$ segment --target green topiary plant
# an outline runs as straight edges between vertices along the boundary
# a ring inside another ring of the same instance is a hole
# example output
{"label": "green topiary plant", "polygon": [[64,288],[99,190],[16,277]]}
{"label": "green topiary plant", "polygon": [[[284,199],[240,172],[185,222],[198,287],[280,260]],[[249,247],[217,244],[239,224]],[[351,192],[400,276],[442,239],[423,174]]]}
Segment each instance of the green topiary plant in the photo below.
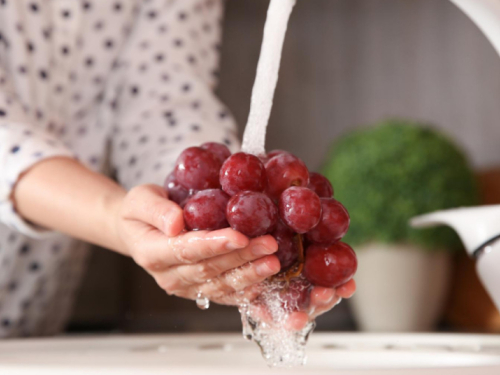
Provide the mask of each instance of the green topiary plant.
{"label": "green topiary plant", "polygon": [[408,220],[413,216],[437,210],[478,204],[478,193],[475,177],[463,153],[450,140],[428,126],[403,120],[388,120],[375,127],[356,131],[342,138],[333,145],[323,172],[334,184],[335,196],[345,205],[351,216],[351,226],[345,240],[348,244],[359,245],[373,242],[414,244],[429,249],[460,249],[460,242],[454,232],[447,228],[419,230],[413,229],[408,225]]}

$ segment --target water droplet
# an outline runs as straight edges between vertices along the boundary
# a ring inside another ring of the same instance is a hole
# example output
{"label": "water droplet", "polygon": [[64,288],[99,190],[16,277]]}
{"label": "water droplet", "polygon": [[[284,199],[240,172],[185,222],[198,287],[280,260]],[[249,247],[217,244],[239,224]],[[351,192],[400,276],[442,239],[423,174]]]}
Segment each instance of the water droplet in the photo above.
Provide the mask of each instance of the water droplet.
{"label": "water droplet", "polygon": [[198,294],[196,300],[197,307],[203,310],[205,310],[209,308],[210,304],[210,300],[206,297],[204,296],[202,292],[198,292]]}
{"label": "water droplet", "polygon": [[241,316],[242,324],[242,333],[244,338],[249,341],[252,340],[253,336],[252,328],[249,323],[248,303],[241,303],[239,306],[239,311]]}

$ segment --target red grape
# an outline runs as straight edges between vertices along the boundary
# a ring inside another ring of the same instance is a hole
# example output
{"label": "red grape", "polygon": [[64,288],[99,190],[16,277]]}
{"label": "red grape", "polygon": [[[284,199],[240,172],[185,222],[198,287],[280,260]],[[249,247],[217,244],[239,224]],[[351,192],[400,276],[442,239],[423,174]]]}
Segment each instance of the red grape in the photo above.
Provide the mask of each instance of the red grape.
{"label": "red grape", "polygon": [[245,191],[234,195],[229,201],[226,212],[227,219],[232,228],[240,232],[249,237],[257,237],[270,232],[274,229],[278,218],[278,211],[276,206],[269,197],[262,193],[257,192]]}
{"label": "red grape", "polygon": [[260,156],[260,159],[265,163],[275,156],[285,153],[290,154],[286,151],[282,150],[277,149],[279,150],[273,150],[268,153],[264,155]]}
{"label": "red grape", "polygon": [[325,244],[330,244],[339,240],[347,233],[350,222],[350,218],[348,213],[344,206],[336,200],[332,198],[321,198],[322,212],[321,219],[317,226],[309,231],[306,236],[311,242]]}
{"label": "red grape", "polygon": [[304,163],[298,158],[288,153],[282,153],[275,156],[268,161],[265,166],[268,179],[268,187],[267,191],[271,198],[278,200],[283,191],[292,186],[300,186],[304,187],[308,185],[309,181],[309,175],[308,170]]}
{"label": "red grape", "polygon": [[229,226],[225,216],[227,204],[229,200],[229,196],[219,189],[208,189],[197,193],[186,202],[184,209],[184,218],[186,226],[190,230],[212,230],[221,229]]}
{"label": "red grape", "polygon": [[329,288],[336,288],[348,282],[353,276],[357,269],[357,258],[355,253],[350,246],[342,242],[338,242],[331,245],[323,245],[315,244],[307,247],[303,274],[312,284]]}
{"label": "red grape", "polygon": [[261,192],[265,190],[267,184],[267,180],[265,168],[259,158],[253,155],[240,152],[229,157],[224,163],[220,171],[220,181],[223,190],[231,196],[232,196],[242,191],[252,191]]}
{"label": "red grape", "polygon": [[274,157],[275,156],[282,154],[290,154],[290,153],[284,150],[278,149],[274,150],[273,150],[268,153],[267,154],[268,159],[270,159]]}
{"label": "red grape", "polygon": [[280,296],[281,304],[286,311],[289,312],[302,311],[306,310],[310,303],[310,299],[311,285],[307,280],[301,279],[292,279],[287,287],[280,291]]}
{"label": "red grape", "polygon": [[221,163],[222,164],[227,158],[231,156],[231,151],[228,149],[226,145],[220,143],[212,142],[203,143],[200,147],[213,153],[218,159]]}
{"label": "red grape", "polygon": [[328,179],[324,176],[315,172],[309,173],[309,183],[308,187],[312,190],[321,198],[331,198],[333,195],[333,189],[332,185]]}
{"label": "red grape", "polygon": [[189,191],[179,184],[179,183],[175,177],[175,175],[172,171],[167,177],[164,183],[164,187],[168,194],[168,198],[172,201],[180,205],[189,195]]}
{"label": "red grape", "polygon": [[219,171],[221,166],[221,162],[217,158],[212,152],[205,150],[199,147],[191,147],[186,149],[182,152],[177,160],[175,170],[175,177],[180,184],[187,189],[201,190],[220,187],[219,180]]}
{"label": "red grape", "polygon": [[319,223],[322,211],[322,205],[320,199],[316,193],[309,189],[304,187],[291,187],[282,192],[279,202],[279,209],[280,215],[284,222],[297,233],[301,234],[309,231]]}
{"label": "red grape", "polygon": [[[275,150],[259,157],[241,152],[233,155],[225,145],[208,141],[201,146],[186,148],[178,158],[174,170],[165,181],[164,186],[171,200],[183,207],[185,224],[188,230],[216,230],[230,226],[245,235],[252,238],[271,233],[278,243],[278,250],[275,254],[280,262],[282,274],[286,280],[292,278],[279,293],[278,302],[289,312],[307,309],[310,303],[310,294],[313,286],[338,287],[351,279],[357,268],[356,255],[349,246],[339,241],[348,230],[350,219],[347,210],[333,197],[333,187],[326,177],[318,173],[310,173],[305,165],[299,158],[283,150]],[[293,279],[301,269],[303,275]],[[300,260],[300,267],[295,267]]]}
{"label": "red grape", "polygon": [[297,239],[295,234],[285,224],[278,220],[276,230],[271,234],[276,240],[278,244],[278,251],[274,254],[278,257],[281,266],[281,270],[285,270],[294,264],[298,259],[299,253],[299,249]]}
{"label": "red grape", "polygon": [[181,208],[184,208],[186,204],[194,195],[198,193],[198,191],[196,190],[190,190],[186,198],[179,204]]}

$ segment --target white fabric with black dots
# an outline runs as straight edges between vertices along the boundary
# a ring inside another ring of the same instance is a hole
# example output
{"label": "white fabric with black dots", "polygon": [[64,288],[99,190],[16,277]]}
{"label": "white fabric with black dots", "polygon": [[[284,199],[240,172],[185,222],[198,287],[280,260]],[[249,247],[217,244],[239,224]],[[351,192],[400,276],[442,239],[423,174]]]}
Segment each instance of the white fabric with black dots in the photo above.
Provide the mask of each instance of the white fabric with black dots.
{"label": "white fabric with black dots", "polygon": [[108,159],[119,182],[128,189],[142,183],[162,183],[183,148],[211,141],[226,143],[234,151],[238,146],[234,122],[229,112],[212,93],[216,84],[223,4],[221,0],[0,0],[0,337],[47,335],[57,333],[64,327],[85,263],[87,246],[63,235],[46,231],[29,224],[16,214],[10,199],[11,191],[20,174],[41,160],[57,156],[75,157],[93,170],[102,172]]}

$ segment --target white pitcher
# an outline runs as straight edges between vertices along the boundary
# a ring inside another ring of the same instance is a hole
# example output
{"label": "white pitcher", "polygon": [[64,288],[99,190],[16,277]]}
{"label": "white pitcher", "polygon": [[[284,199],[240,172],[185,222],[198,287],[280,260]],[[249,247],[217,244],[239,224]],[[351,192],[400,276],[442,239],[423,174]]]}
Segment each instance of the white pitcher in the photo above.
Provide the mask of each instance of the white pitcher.
{"label": "white pitcher", "polygon": [[485,288],[490,295],[498,310],[500,311],[500,205],[492,205],[488,206],[484,206],[441,211],[417,217],[411,220],[411,224],[415,227],[425,227],[445,224],[451,227],[458,233],[464,244],[468,253],[471,257],[476,259],[476,268],[479,276]]}

